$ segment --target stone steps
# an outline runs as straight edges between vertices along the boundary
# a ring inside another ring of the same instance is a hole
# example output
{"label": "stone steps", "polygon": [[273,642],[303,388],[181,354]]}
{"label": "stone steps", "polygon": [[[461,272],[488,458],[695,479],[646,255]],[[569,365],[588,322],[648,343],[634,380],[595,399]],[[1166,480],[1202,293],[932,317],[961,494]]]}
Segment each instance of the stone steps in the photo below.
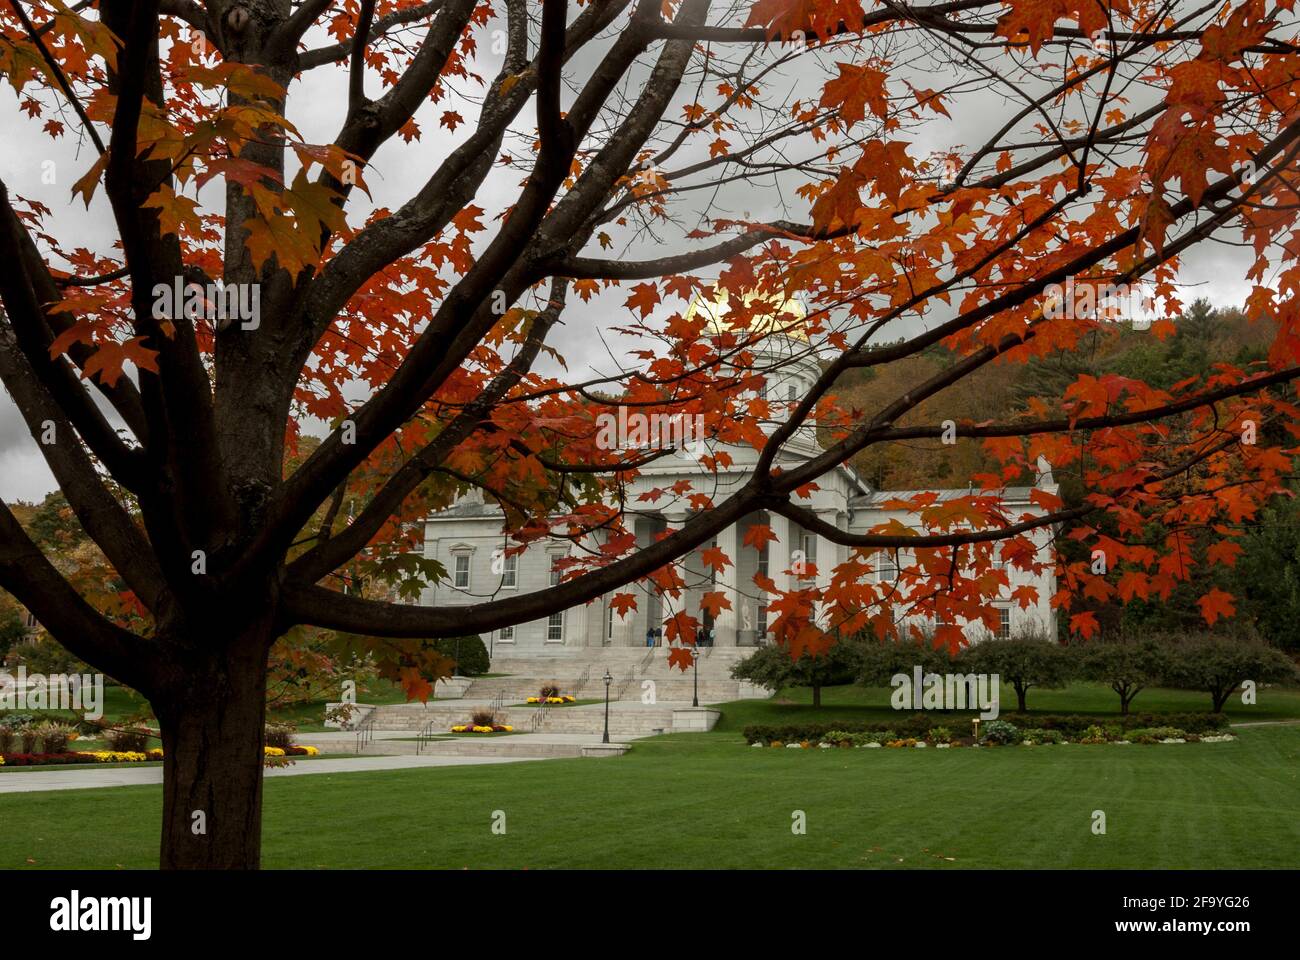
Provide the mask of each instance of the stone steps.
{"label": "stone steps", "polygon": [[[604,684],[599,676],[578,687],[575,679],[550,678],[544,681],[535,679],[491,678],[474,681],[465,693],[465,699],[491,700],[502,694],[508,700],[522,701],[531,696],[536,696],[543,683],[555,682],[562,692],[583,699],[604,700]],[[611,700],[640,701],[646,689],[643,685],[645,680],[653,680],[655,700],[693,700],[694,681],[690,674],[678,674],[674,676],[634,677],[617,679],[611,686]],[[769,692],[740,681],[718,678],[708,678],[702,674],[699,681],[699,696],[711,703],[770,696]]]}
{"label": "stone steps", "polygon": [[[521,732],[594,734],[604,732],[604,707],[593,705],[584,707],[532,708],[528,707],[502,708],[498,714],[501,721]],[[413,707],[405,704],[376,707],[374,729],[382,731],[409,731],[415,735],[432,721],[436,732],[448,732],[453,725],[468,722],[471,709],[464,706],[434,703],[426,707]],[[611,735],[630,736],[647,736],[673,728],[673,706],[610,711],[609,724]],[[533,722],[541,709],[542,719],[535,728]]]}

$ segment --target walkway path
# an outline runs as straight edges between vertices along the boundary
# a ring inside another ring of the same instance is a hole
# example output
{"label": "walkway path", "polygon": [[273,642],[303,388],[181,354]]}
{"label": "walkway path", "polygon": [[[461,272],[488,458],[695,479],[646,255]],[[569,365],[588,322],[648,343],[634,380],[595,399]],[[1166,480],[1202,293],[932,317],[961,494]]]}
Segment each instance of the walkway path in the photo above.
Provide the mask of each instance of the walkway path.
{"label": "walkway path", "polygon": [[[0,773],[0,794],[57,790],[85,789],[118,786],[160,784],[164,778],[161,763],[137,767],[125,766],[102,769],[88,768],[63,768],[16,770]],[[332,759],[322,758],[300,761],[288,767],[266,769],[265,776],[270,777],[315,774],[479,765],[491,763],[507,763],[538,759],[529,757],[413,756],[376,756]]]}

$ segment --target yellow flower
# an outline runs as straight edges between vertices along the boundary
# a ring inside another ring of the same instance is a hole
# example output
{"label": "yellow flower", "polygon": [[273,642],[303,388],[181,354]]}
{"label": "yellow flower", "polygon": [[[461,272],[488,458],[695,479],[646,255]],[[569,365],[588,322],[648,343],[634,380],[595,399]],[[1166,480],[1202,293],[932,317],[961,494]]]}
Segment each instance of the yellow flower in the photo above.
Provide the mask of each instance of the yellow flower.
{"label": "yellow flower", "polygon": [[264,749],[264,755],[268,757],[283,757],[286,755],[284,750],[281,748],[266,746]]}
{"label": "yellow flower", "polygon": [[451,732],[465,732],[469,729],[467,724],[462,724],[460,725],[456,725],[451,728]]}
{"label": "yellow flower", "polygon": [[513,726],[509,725],[503,725],[503,728],[505,732],[512,732],[513,730]]}
{"label": "yellow flower", "polygon": [[308,756],[315,756],[319,755],[320,750],[316,747],[311,745],[303,747],[303,748]]}

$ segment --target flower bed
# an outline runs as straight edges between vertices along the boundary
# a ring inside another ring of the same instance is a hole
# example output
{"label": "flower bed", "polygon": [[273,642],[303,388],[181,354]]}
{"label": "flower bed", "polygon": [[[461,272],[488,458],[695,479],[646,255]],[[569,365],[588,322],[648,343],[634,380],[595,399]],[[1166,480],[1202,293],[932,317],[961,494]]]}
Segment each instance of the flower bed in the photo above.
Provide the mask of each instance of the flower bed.
{"label": "flower bed", "polygon": [[569,695],[560,695],[558,696],[549,696],[545,697],[537,696],[528,697],[525,703],[532,704],[561,705],[576,703],[576,697]]}
{"label": "flower bed", "polygon": [[[98,763],[127,763],[162,762],[163,750],[155,748],[145,751],[67,751],[60,753],[11,753],[0,756],[0,766],[32,766]],[[319,751],[317,747],[293,745],[287,748],[264,747],[264,756],[270,760],[292,756],[317,756]]]}
{"label": "flower bed", "polygon": [[[1054,731],[1067,741],[1080,740],[1102,730],[1102,741],[1120,739],[1125,732],[1154,728],[1174,728],[1189,734],[1201,736],[1220,733],[1228,727],[1228,719],[1221,714],[1199,713],[1175,714],[1135,714],[1124,717],[1087,715],[1005,714],[995,723],[1007,723],[1021,731]],[[955,733],[968,734],[972,731],[970,718],[928,711],[903,713],[888,721],[847,723],[812,723],[780,725],[748,725],[742,733],[749,744],[778,741],[784,744],[808,741],[815,744],[831,733],[856,734],[860,733],[893,734],[889,739],[928,739],[932,730],[947,728]]]}
{"label": "flower bed", "polygon": [[[989,721],[978,740],[974,737],[954,738],[949,727],[935,727],[920,736],[901,734],[892,729],[880,731],[829,730],[819,735],[749,740],[753,747],[794,748],[924,748],[928,746],[939,748],[963,747],[1034,746],[1074,743],[1085,744],[1176,744],[1200,742],[1227,742],[1236,738],[1229,732],[1200,734],[1169,725],[1153,727],[1126,727],[1121,723],[1091,724],[1071,736],[1052,728],[1020,728],[1006,720]],[[747,728],[746,735],[764,732],[758,728]]]}
{"label": "flower bed", "polygon": [[461,724],[450,727],[452,733],[465,733],[488,734],[503,732],[513,732],[513,726],[504,724],[480,725],[482,724]]}

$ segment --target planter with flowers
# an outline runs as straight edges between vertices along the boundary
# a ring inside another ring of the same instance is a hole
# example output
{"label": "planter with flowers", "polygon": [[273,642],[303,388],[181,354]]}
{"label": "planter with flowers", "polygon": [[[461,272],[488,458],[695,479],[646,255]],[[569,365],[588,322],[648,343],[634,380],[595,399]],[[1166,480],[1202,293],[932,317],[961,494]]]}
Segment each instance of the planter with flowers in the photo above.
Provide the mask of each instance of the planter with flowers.
{"label": "planter with flowers", "polygon": [[452,733],[461,733],[488,734],[513,732],[513,727],[500,721],[495,711],[487,709],[474,710],[469,722],[455,725],[450,728]]}

